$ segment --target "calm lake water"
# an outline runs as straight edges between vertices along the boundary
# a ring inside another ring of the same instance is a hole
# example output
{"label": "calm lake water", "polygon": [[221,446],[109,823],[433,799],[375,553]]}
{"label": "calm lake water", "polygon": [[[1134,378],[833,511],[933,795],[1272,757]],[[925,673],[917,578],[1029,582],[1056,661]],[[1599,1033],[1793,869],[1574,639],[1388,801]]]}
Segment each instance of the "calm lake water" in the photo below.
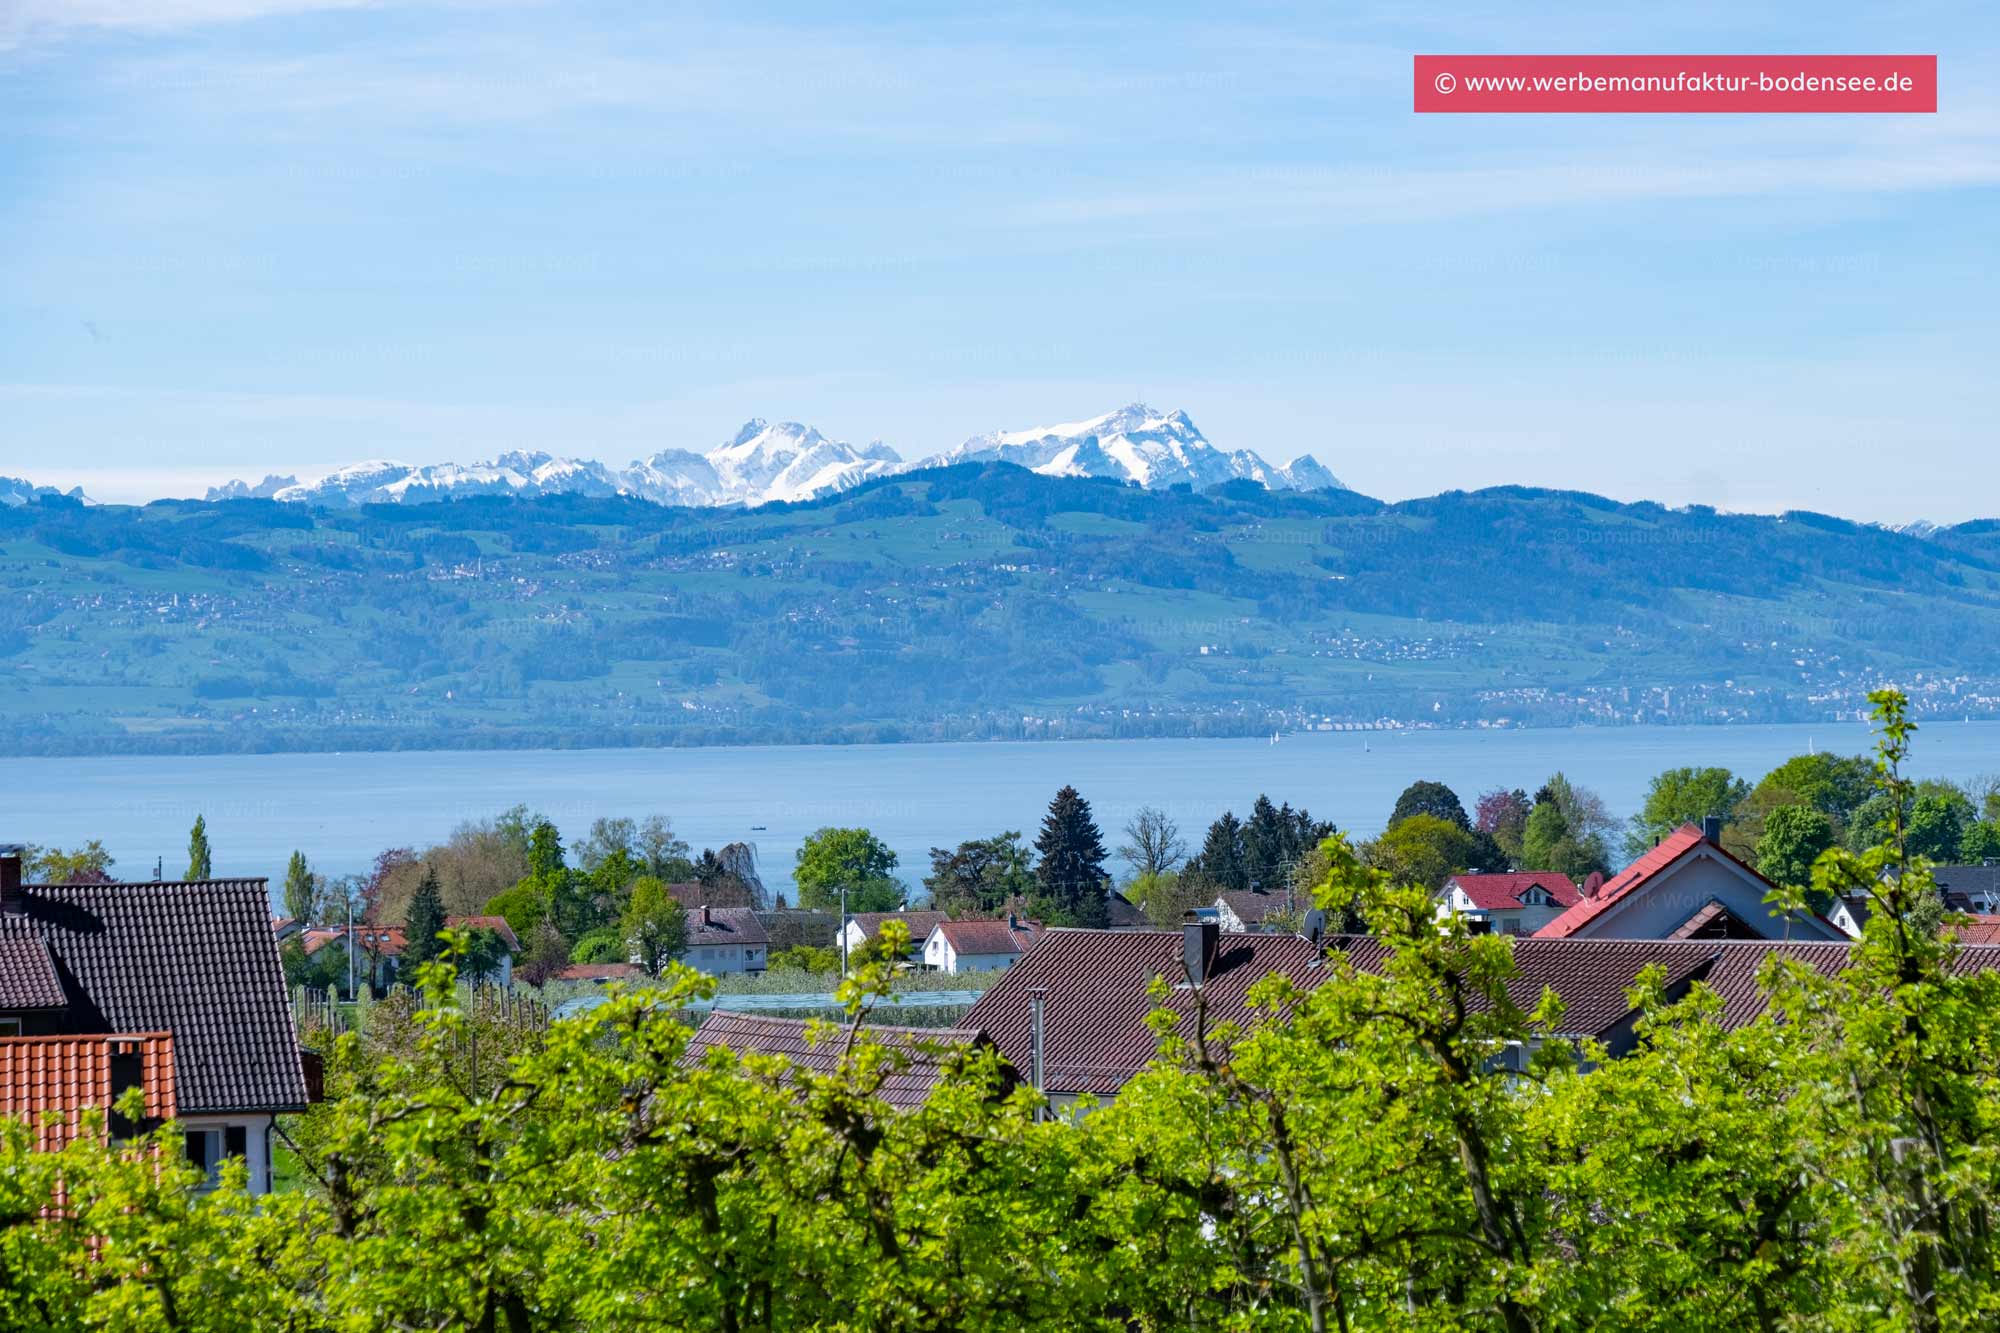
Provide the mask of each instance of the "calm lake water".
{"label": "calm lake water", "polygon": [[[1137,806],[1153,804],[1174,814],[1191,841],[1226,807],[1243,814],[1261,791],[1364,836],[1379,831],[1400,789],[1419,777],[1445,781],[1470,805],[1478,793],[1503,784],[1531,790],[1556,769],[1599,791],[1621,818],[1637,808],[1651,775],[1678,764],[1721,764],[1753,779],[1781,760],[1810,748],[1865,752],[1872,742],[1865,724],[1315,733],[1260,740],[1165,740],[643,750],[309,754],[253,756],[29,758],[11,761],[2,839],[66,846],[102,838],[125,877],[149,877],[158,856],[171,878],[184,868],[187,830],[198,812],[207,817],[217,874],[281,878],[290,851],[302,848],[316,868],[335,874],[364,870],[384,847],[439,842],[457,825],[523,802],[551,816],[572,842],[598,817],[665,813],[694,848],[744,840],[756,847],[767,884],[787,891],[795,850],[808,832],[825,825],[866,825],[898,851],[904,876],[914,882],[928,869],[927,849],[1007,829],[1032,834],[1054,790],[1071,782],[1090,800],[1110,845]],[[1918,735],[1914,773],[1959,779],[2000,769],[2000,722],[1927,723]]]}

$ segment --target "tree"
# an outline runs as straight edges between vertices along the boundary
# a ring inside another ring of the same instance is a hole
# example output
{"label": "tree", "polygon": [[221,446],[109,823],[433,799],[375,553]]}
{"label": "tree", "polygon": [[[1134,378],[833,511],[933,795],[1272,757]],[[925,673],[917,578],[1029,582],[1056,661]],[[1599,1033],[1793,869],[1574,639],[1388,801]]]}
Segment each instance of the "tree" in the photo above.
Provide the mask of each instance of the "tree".
{"label": "tree", "polygon": [[526,937],[523,955],[518,961],[516,971],[528,984],[542,986],[568,966],[571,943],[546,915],[536,922],[530,934]]}
{"label": "tree", "polygon": [[1756,864],[1759,872],[1777,884],[1794,887],[1809,886],[1812,882],[1812,869],[1819,856],[1835,843],[1832,817],[1817,809],[1801,805],[1789,805],[1773,810],[1765,821],[1763,834],[1758,844]]}
{"label": "tree", "polygon": [[1846,823],[1851,813],[1875,792],[1873,765],[1864,757],[1817,753],[1794,756],[1775,767],[1760,780],[1753,792],[1788,793],[1792,802],[1807,804],[1833,818],[1837,830]]}
{"label": "tree", "polygon": [[638,853],[646,868],[646,872],[667,882],[683,882],[692,877],[692,867],[688,858],[689,844],[674,834],[670,820],[666,816],[655,814],[642,821],[637,834]]}
{"label": "tree", "polygon": [[1445,784],[1426,779],[1409,784],[1399,796],[1388,821],[1391,827],[1410,816],[1423,814],[1448,821],[1469,832],[1472,825],[1457,794]]}
{"label": "tree", "polygon": [[1477,835],[1449,819],[1426,813],[1414,813],[1392,824],[1380,837],[1362,846],[1362,857],[1370,867],[1384,871],[1398,884],[1418,886],[1434,894],[1453,873],[1467,869],[1480,849]]}
{"label": "tree", "polygon": [[1987,819],[1978,821],[1967,828],[1962,840],[1959,855],[1966,863],[1977,864],[2000,860],[2000,821]]}
{"label": "tree", "polygon": [[638,828],[634,819],[623,817],[598,817],[592,824],[586,836],[575,848],[577,867],[590,874],[604,861],[615,856],[627,861],[636,860]]}
{"label": "tree", "polygon": [[109,879],[114,860],[99,840],[92,839],[79,848],[67,852],[53,848],[31,848],[25,859],[24,874],[30,882],[54,884],[97,882]]}
{"label": "tree", "polygon": [[1527,793],[1521,789],[1494,789],[1483,794],[1477,802],[1475,830],[1490,836],[1502,854],[1510,861],[1517,861],[1522,854],[1522,842],[1532,805]]}
{"label": "tree", "polygon": [[631,951],[623,924],[594,929],[574,942],[569,956],[572,963],[582,964],[626,963],[630,961]]}
{"label": "tree", "polygon": [[1686,824],[1701,825],[1705,817],[1715,815],[1729,823],[1750,792],[1749,784],[1722,767],[1679,767],[1663,771],[1652,779],[1640,812],[1633,817],[1625,846],[1628,859],[1636,859],[1667,835]]}
{"label": "tree", "polygon": [[1032,895],[1035,885],[1029,854],[1018,831],[1009,831],[990,838],[964,841],[956,849],[930,848],[932,873],[923,880],[933,908],[958,916],[995,916]]}
{"label": "tree", "polygon": [[839,910],[842,889],[847,892],[847,907],[850,912],[894,911],[904,900],[903,886],[894,876],[898,855],[866,828],[823,827],[807,837],[797,853],[795,875],[800,907],[815,910]]}
{"label": "tree", "polygon": [[688,945],[686,910],[669,893],[666,885],[656,877],[646,876],[634,882],[622,926],[633,953],[647,972],[656,974],[664,968],[667,962],[684,954]]}
{"label": "tree", "polygon": [[1126,841],[1118,850],[1118,855],[1132,867],[1135,876],[1155,876],[1176,870],[1186,858],[1187,848],[1176,821],[1164,811],[1152,806],[1142,806],[1125,826]]}
{"label": "tree", "polygon": [[1968,820],[1966,816],[1969,805],[1959,792],[1918,794],[1912,803],[1906,837],[1909,854],[1942,863],[1951,863],[1958,860]]}
{"label": "tree", "polygon": [[434,872],[426,869],[407,910],[404,925],[404,946],[401,965],[407,970],[439,956],[442,946],[439,935],[445,928],[446,919],[438,879]]}
{"label": "tree", "polygon": [[1209,826],[1201,851],[1186,866],[1186,873],[1203,882],[1214,892],[1248,890],[1250,882],[1242,824],[1234,814],[1226,811]]}
{"label": "tree", "polygon": [[211,852],[204,816],[198,814],[190,832],[188,869],[184,879],[191,881],[200,881],[210,879],[212,875]]}
{"label": "tree", "polygon": [[287,868],[282,895],[284,911],[288,917],[303,922],[311,922],[314,918],[317,906],[316,897],[318,885],[302,851],[295,850],[291,855]]}
{"label": "tree", "polygon": [[1557,872],[1581,883],[1592,873],[1604,873],[1608,869],[1601,842],[1579,840],[1555,799],[1538,800],[1530,814],[1524,831],[1520,864],[1523,870]]}
{"label": "tree", "polygon": [[1093,819],[1089,804],[1073,786],[1065,785],[1053,798],[1035,844],[1039,857],[1035,874],[1045,912],[1062,924],[1102,928],[1108,921],[1107,876],[1103,867],[1107,857],[1100,832]]}
{"label": "tree", "polygon": [[1149,924],[1158,929],[1176,929],[1181,925],[1188,911],[1207,906],[1213,902],[1214,892],[1207,882],[1197,877],[1170,870],[1134,876],[1122,890],[1127,899],[1144,914]]}

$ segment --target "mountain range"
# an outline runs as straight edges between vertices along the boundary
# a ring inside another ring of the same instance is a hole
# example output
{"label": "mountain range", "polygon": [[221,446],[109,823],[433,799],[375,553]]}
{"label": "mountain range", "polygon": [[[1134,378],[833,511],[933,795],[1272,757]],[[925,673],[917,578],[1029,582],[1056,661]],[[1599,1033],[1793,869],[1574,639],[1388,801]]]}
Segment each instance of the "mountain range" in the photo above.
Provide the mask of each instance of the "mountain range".
{"label": "mountain range", "polygon": [[1308,453],[1278,467],[1248,449],[1224,450],[1208,441],[1184,411],[1161,413],[1140,403],[1076,423],[980,435],[945,453],[909,462],[880,440],[858,447],[799,423],[751,419],[730,440],[706,452],[667,448],[618,470],[593,460],[558,457],[541,451],[513,451],[481,463],[412,465],[380,460],[350,464],[310,483],[274,474],[255,484],[237,480],[209,490],[206,499],[262,498],[337,506],[485,495],[542,495],[627,496],[687,507],[752,506],[779,501],[797,502],[840,493],[872,479],[920,468],[968,462],[1009,462],[1049,476],[1110,478],[1156,489],[1184,483],[1198,489],[1233,480],[1251,480],[1273,490],[1345,489],[1337,478]]}

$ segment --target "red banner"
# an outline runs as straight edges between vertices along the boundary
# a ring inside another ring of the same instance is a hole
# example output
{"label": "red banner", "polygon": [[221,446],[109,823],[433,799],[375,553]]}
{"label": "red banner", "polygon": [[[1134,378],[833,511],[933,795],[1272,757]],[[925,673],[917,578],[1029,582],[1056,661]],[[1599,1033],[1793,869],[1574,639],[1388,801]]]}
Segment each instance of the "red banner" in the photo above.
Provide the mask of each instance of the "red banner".
{"label": "red banner", "polygon": [[1934,113],[1937,109],[1937,56],[1929,55],[1761,56],[1757,55],[1493,56],[1415,55],[1414,110],[1420,113]]}

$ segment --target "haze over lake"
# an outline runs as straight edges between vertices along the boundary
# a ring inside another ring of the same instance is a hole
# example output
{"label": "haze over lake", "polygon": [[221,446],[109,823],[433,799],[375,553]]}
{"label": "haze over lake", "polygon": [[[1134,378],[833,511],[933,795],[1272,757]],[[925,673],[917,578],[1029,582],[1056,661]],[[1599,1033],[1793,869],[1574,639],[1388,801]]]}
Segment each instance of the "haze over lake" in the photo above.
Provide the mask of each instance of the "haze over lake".
{"label": "haze over lake", "polygon": [[[789,892],[794,851],[809,832],[824,825],[866,825],[899,852],[903,877],[914,884],[928,869],[927,849],[1012,828],[1031,837],[1054,790],[1071,782],[1090,800],[1111,847],[1134,809],[1150,804],[1170,811],[1193,843],[1224,808],[1243,814],[1261,791],[1366,837],[1379,831],[1399,790],[1419,777],[1445,781],[1471,806],[1478,793],[1501,785],[1532,789],[1555,769],[1601,792],[1616,816],[1632,814],[1654,773],[1683,764],[1720,764],[1754,780],[1778,761],[1809,749],[1867,752],[1872,733],[1856,724],[1311,733],[1261,740],[1186,740],[664,749],[28,758],[13,760],[4,839],[67,847],[100,837],[125,878],[148,878],[158,857],[170,879],[183,871],[188,828],[198,812],[207,817],[217,875],[282,878],[286,857],[300,847],[317,869],[334,874],[363,871],[383,847],[436,843],[457,825],[523,803],[554,818],[571,844],[599,817],[666,813],[693,848],[749,841],[772,890]],[[1917,737],[1913,774],[1960,779],[2000,769],[2000,722],[1932,722]]]}

